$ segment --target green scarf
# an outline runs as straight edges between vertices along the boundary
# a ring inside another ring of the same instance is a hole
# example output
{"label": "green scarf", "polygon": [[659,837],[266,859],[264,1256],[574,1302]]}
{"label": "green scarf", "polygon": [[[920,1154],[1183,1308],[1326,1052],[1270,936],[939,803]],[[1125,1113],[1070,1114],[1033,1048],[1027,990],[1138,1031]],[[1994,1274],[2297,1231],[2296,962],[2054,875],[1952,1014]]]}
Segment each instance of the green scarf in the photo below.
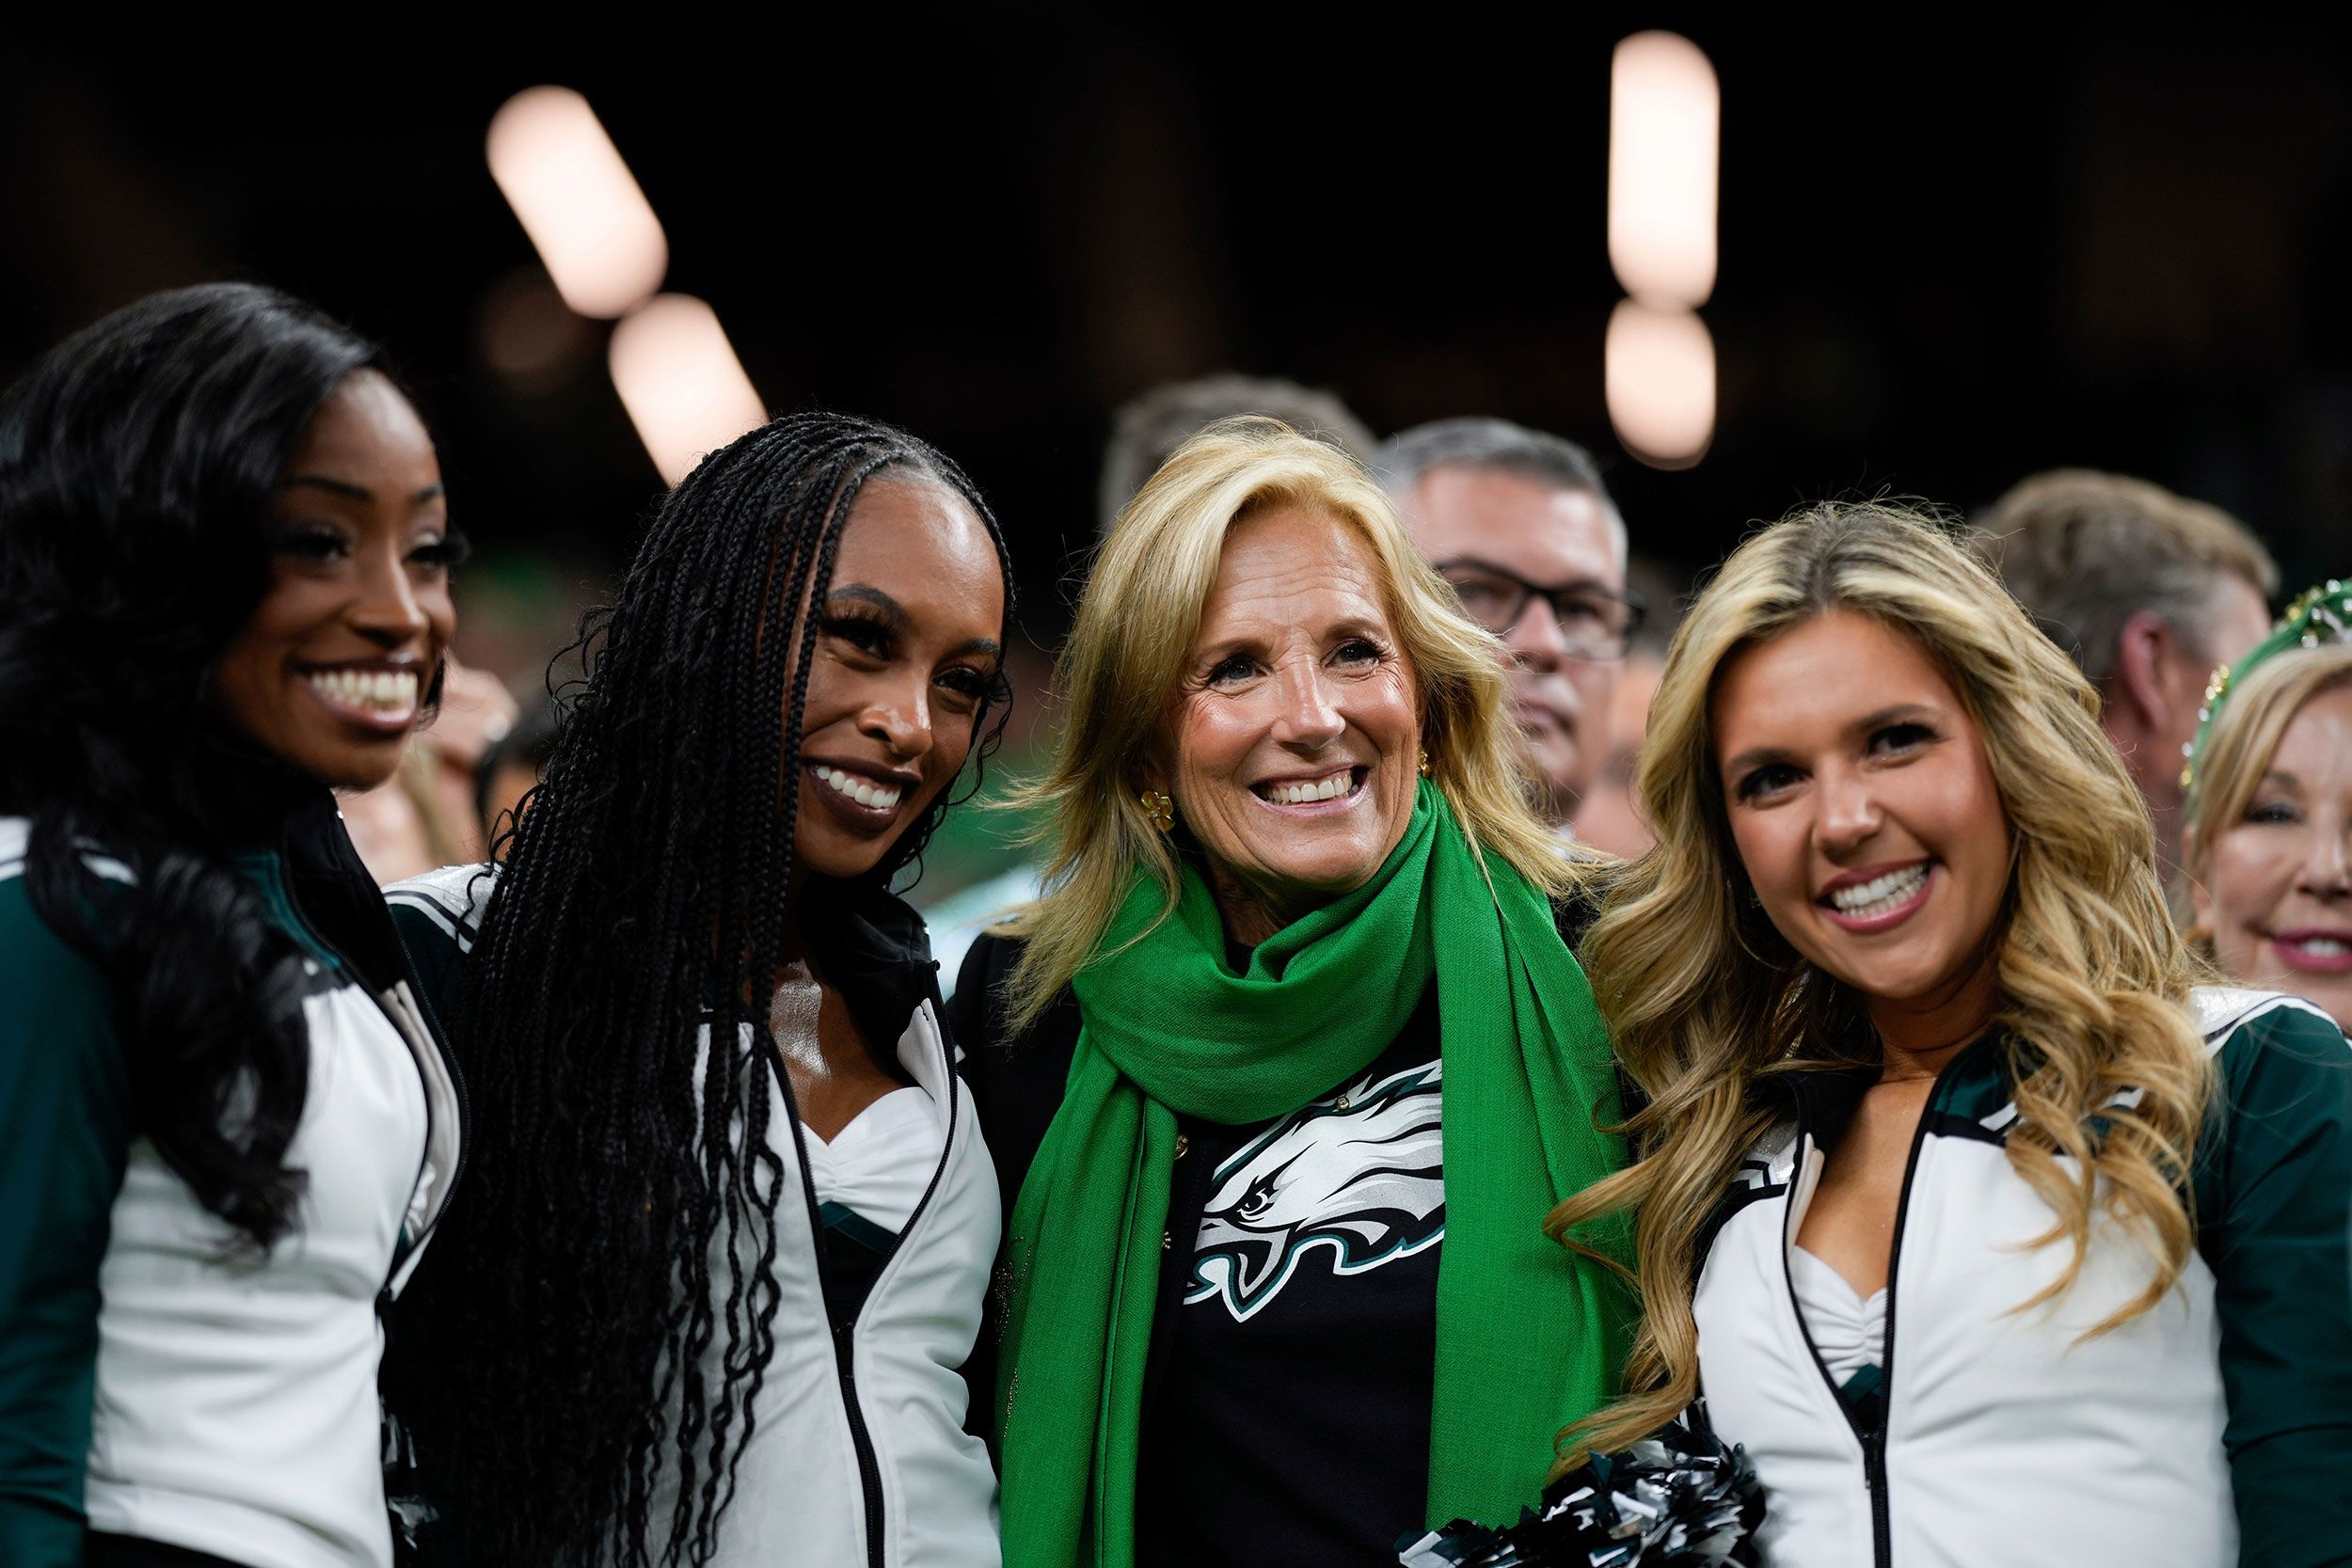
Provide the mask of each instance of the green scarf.
{"label": "green scarf", "polygon": [[[1612,1058],[1588,983],[1559,938],[1546,897],[1504,862],[1474,859],[1441,793],[1424,781],[1403,840],[1367,884],[1270,937],[1232,974],[1216,906],[1200,875],[1188,868],[1172,915],[1155,880],[1141,875],[1074,988],[1083,1022],[1065,1094],[1015,1204],[1010,1248],[1012,1288],[999,1391],[1004,1560],[1020,1568],[1130,1568],[1144,1374],[1156,1302],[1180,1114],[1239,1126],[1290,1114],[1366,1067],[1391,1043],[1436,974],[1441,1036],[1447,1229],[1440,1256],[1427,1521],[1434,1528],[1462,1517],[1507,1524],[1538,1497],[1556,1433],[1614,1394],[1631,1316],[1630,1295],[1605,1269],[1548,1240],[1540,1227],[1551,1206],[1623,1164],[1623,1142],[1595,1130],[1619,1115]],[[1624,1257],[1623,1233],[1605,1239]]]}

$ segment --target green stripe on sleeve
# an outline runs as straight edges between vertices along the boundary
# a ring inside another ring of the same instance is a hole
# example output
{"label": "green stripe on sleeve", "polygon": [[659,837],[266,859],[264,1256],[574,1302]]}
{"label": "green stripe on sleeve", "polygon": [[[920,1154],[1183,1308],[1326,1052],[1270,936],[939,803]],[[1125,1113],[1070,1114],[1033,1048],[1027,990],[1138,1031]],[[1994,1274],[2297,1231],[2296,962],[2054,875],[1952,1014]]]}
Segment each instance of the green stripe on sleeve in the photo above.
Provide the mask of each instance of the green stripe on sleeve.
{"label": "green stripe on sleeve", "polygon": [[127,1069],[114,1031],[110,992],[99,970],[58,940],[33,911],[21,877],[0,881],[0,1560],[16,1568],[63,1568],[82,1562],[84,1475],[89,1443],[100,1303],[99,1274],[130,1137],[131,1096]]}

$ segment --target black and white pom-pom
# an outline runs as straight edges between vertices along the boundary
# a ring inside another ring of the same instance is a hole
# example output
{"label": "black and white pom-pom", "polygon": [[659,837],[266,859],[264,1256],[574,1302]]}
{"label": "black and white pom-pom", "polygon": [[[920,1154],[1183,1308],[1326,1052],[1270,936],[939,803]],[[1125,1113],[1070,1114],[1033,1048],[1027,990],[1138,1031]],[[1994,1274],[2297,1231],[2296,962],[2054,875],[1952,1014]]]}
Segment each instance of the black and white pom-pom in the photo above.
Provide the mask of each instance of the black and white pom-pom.
{"label": "black and white pom-pom", "polygon": [[1708,1428],[1702,1402],[1693,1404],[1681,1420],[1616,1455],[1597,1455],[1547,1488],[1540,1512],[1528,1511],[1518,1525],[1494,1529],[1461,1521],[1401,1547],[1401,1568],[1714,1568],[1753,1561],[1748,1543],[1766,1508],[1762,1489],[1743,1450],[1724,1446]]}

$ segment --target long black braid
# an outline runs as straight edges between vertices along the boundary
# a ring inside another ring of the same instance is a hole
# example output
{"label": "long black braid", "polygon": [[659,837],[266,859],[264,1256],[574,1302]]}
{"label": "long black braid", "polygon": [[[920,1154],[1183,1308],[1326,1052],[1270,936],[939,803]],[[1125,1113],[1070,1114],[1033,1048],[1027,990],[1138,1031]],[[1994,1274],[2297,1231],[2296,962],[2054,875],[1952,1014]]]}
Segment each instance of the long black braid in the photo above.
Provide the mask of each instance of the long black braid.
{"label": "long black braid", "polygon": [[[997,523],[962,472],[934,450],[894,428],[836,414],[782,418],[710,456],[661,503],[615,603],[583,627],[586,677],[568,692],[554,756],[510,837],[469,964],[458,1038],[474,1104],[469,1177],[404,1309],[387,1375],[462,1560],[471,1563],[704,1563],[712,1554],[775,1338],[778,1208],[787,1175],[769,1138],[768,1002],[789,923],[801,730],[819,617],[812,610],[798,640],[781,632],[827,594],[843,524],[863,485],[878,475],[928,477],[963,497],[1005,555]],[[869,877],[882,882],[920,851],[950,802],[946,791]],[[975,720],[977,758],[993,751],[1006,714],[1001,685]],[[675,1513],[650,1516],[664,1467],[676,1478]],[[707,1024],[710,1062],[697,1079],[698,1046]],[[723,1344],[716,1386],[702,1357]]]}

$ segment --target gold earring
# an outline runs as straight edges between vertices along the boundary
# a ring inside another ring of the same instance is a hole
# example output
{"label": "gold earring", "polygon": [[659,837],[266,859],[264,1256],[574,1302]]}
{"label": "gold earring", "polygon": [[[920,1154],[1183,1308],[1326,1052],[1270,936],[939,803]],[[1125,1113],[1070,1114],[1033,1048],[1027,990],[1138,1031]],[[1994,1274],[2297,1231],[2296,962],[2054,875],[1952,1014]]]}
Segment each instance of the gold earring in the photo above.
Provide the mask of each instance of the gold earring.
{"label": "gold earring", "polygon": [[1430,756],[1425,747],[1420,751],[1419,769],[1422,776],[1426,777],[1431,774],[1432,767]]}
{"label": "gold earring", "polygon": [[1170,832],[1174,825],[1173,802],[1168,795],[1158,791],[1145,790],[1139,793],[1139,802],[1155,828],[1163,833]]}

